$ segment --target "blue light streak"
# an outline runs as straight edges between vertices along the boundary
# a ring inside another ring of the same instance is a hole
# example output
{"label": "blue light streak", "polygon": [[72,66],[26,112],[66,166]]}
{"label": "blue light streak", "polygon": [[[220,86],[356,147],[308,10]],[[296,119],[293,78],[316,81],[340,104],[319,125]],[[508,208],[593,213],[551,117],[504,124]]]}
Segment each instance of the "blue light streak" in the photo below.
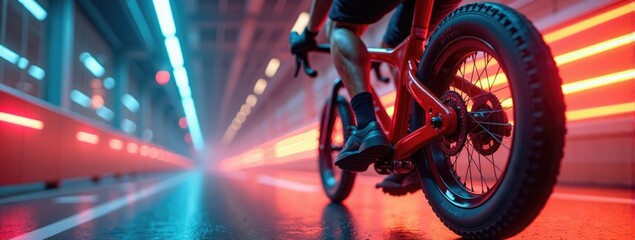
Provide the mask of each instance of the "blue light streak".
{"label": "blue light streak", "polygon": [[72,101],[86,108],[90,106],[91,100],[88,96],[81,92],[77,90],[72,90],[70,94],[70,97]]}
{"label": "blue light streak", "polygon": [[185,68],[183,67],[179,67],[174,69],[173,74],[182,99],[185,98],[192,97],[190,85],[189,87],[189,79]]}
{"label": "blue light streak", "polygon": [[169,0],[153,0],[153,4],[155,9],[160,26],[162,33],[164,37],[172,36],[176,34],[176,29],[172,12]]}
{"label": "blue light streak", "polygon": [[25,69],[27,68],[29,64],[29,60],[25,58],[21,57],[21,59],[20,57],[17,63],[17,66],[21,69]]}
{"label": "blue light streak", "polygon": [[37,19],[41,21],[47,18],[47,11],[35,1],[33,0],[19,0],[20,3]]}
{"label": "blue light streak", "polygon": [[28,70],[28,74],[34,78],[38,80],[43,80],[45,76],[45,71],[41,68],[40,67],[35,65],[31,65]]}
{"label": "blue light streak", "polygon": [[18,60],[20,57],[18,54],[11,50],[0,44],[0,57],[12,63],[12,64],[16,64]]}
{"label": "blue light streak", "polygon": [[140,106],[139,102],[132,96],[131,95],[126,93],[122,97],[122,102],[125,107],[132,112],[135,113],[139,110]]}
{"label": "blue light streak", "polygon": [[165,38],[164,42],[169,59],[173,69],[173,73],[175,80],[181,99],[182,106],[188,123],[188,127],[191,135],[194,148],[199,151],[203,150],[204,146],[204,141],[198,120],[195,106],[192,97],[192,93],[186,69],[184,65],[183,55],[179,39],[176,35],[176,29],[169,0],[153,0],[153,4],[155,9],[162,34]]}
{"label": "blue light streak", "polygon": [[113,89],[115,85],[115,81],[112,77],[108,77],[103,80],[103,84],[104,88],[109,89]]}
{"label": "blue light streak", "polygon": [[124,119],[121,124],[122,129],[126,132],[129,133],[133,133],[135,132],[137,127],[135,123],[132,120],[128,119]]}
{"label": "blue light streak", "polygon": [[204,140],[201,133],[197,115],[195,108],[194,103],[192,98],[182,98],[182,103],[185,113],[186,117],[188,120],[188,128],[192,137],[192,141],[196,150],[201,150],[204,148]]}
{"label": "blue light streak", "polygon": [[96,114],[102,118],[108,121],[112,121],[112,120],[114,117],[114,112],[108,108],[104,106],[102,106],[96,110]]}
{"label": "blue light streak", "polygon": [[105,72],[105,69],[90,53],[84,52],[80,54],[80,60],[84,65],[94,76],[99,78],[103,76]]}
{"label": "blue light streak", "polygon": [[35,78],[39,80],[43,80],[45,73],[43,69],[38,66],[34,65],[29,66],[30,63],[28,59],[22,57],[15,52],[11,50],[0,44],[0,58],[4,59],[11,63],[17,65],[21,69],[28,69],[28,74]]}
{"label": "blue light streak", "polygon": [[187,86],[189,86],[189,80],[186,69],[185,68],[181,66],[182,67],[174,68],[173,73],[175,80],[176,85],[177,83],[177,87],[181,88]]}
{"label": "blue light streak", "polygon": [[185,64],[184,63],[182,52],[179,39],[175,36],[169,36],[165,38],[165,44],[170,61],[173,68],[181,67]]}

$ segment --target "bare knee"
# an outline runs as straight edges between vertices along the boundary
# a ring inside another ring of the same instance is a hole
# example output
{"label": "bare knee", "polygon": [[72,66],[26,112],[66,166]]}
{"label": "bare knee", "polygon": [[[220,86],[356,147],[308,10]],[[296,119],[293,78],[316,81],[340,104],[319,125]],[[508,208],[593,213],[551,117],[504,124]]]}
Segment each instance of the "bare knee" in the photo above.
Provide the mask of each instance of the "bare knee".
{"label": "bare knee", "polygon": [[332,54],[341,57],[352,60],[357,60],[360,58],[365,58],[366,49],[365,45],[361,40],[355,29],[346,28],[334,26],[331,30],[330,34],[329,39],[331,46]]}

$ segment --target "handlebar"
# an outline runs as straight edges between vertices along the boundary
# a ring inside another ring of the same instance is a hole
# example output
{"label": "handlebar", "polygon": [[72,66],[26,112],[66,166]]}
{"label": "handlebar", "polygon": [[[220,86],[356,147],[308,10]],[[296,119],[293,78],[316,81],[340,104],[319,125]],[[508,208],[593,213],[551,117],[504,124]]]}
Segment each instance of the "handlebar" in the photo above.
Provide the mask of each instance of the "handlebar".
{"label": "handlebar", "polygon": [[[313,69],[310,66],[308,58],[308,52],[305,53],[296,55],[296,70],[293,77],[297,77],[298,74],[301,66],[302,66],[304,71],[308,76],[312,77],[316,77],[318,73]],[[318,44],[315,49],[310,50],[313,51],[325,53],[330,53],[330,45],[328,44]]]}
{"label": "handlebar", "polygon": [[[310,67],[308,56],[308,52],[312,51],[317,52],[326,53],[330,53],[330,44],[319,44],[314,48],[305,53],[296,55],[296,69],[293,77],[297,77],[301,66],[306,74],[314,79],[318,75],[317,71]],[[381,73],[379,68],[382,62],[372,62],[371,67],[377,78],[381,82],[387,83],[391,80],[387,77],[383,77]]]}

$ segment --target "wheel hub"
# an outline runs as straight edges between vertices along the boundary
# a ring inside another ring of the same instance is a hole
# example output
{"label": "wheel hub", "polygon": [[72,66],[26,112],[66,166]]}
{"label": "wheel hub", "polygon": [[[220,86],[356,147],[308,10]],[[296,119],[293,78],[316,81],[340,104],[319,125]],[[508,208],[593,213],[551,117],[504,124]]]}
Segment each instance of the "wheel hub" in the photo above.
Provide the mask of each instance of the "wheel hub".
{"label": "wheel hub", "polygon": [[467,130],[468,126],[467,122],[468,118],[467,108],[465,102],[459,93],[453,91],[449,91],[441,96],[441,100],[446,106],[450,107],[455,111],[457,118],[457,126],[455,131],[451,133],[441,137],[439,144],[440,144],[441,149],[446,155],[451,156],[457,155],[461,151],[465,144],[467,139]]}

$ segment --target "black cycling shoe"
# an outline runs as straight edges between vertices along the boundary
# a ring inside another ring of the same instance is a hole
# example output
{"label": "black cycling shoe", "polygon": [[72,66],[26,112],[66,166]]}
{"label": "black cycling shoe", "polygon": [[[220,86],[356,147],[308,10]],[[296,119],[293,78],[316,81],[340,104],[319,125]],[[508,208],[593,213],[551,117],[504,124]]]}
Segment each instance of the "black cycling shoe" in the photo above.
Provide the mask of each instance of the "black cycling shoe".
{"label": "black cycling shoe", "polygon": [[362,172],[367,170],[369,165],[375,162],[380,158],[388,156],[391,152],[392,148],[385,134],[376,121],[371,121],[365,128],[359,129],[352,127],[352,132],[341,152],[338,155],[334,164],[342,169],[355,172]]}
{"label": "black cycling shoe", "polygon": [[415,170],[411,170],[413,171],[404,174],[394,173],[388,176],[380,183],[376,184],[376,188],[382,188],[383,192],[393,196],[401,196],[405,195],[409,193],[413,193],[421,189],[420,181],[417,174]]}

